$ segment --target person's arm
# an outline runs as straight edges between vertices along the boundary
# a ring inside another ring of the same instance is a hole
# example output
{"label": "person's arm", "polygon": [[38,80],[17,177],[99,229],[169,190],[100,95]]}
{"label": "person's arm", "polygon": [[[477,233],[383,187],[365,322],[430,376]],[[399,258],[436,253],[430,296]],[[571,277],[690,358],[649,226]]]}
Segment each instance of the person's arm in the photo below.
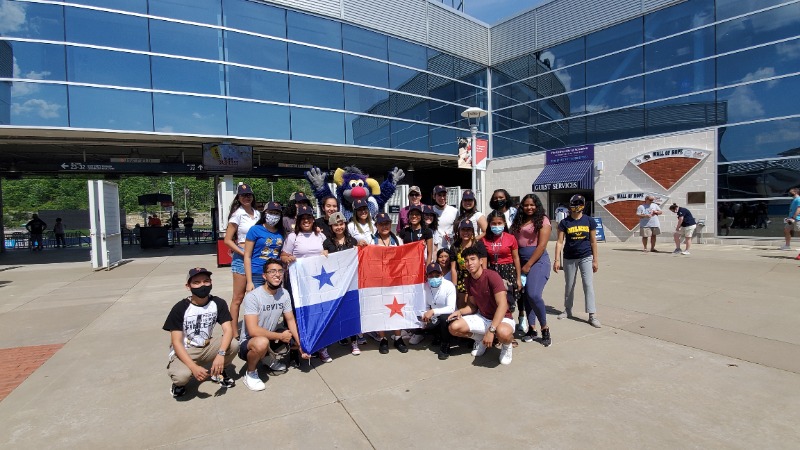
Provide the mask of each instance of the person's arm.
{"label": "person's arm", "polygon": [[[497,304],[497,308],[491,322],[490,327],[495,328],[499,327],[508,309],[507,293],[505,289],[501,289],[493,295]],[[487,330],[484,336],[483,343],[487,348],[492,346],[496,334]]]}
{"label": "person's arm", "polygon": [[451,263],[451,269],[450,271],[451,281],[454,285],[457,284],[458,270],[459,270],[458,265],[458,264],[455,257],[455,253],[453,253],[453,257]]}
{"label": "person's arm", "polygon": [[542,228],[539,231],[537,241],[537,247],[526,264],[521,269],[522,273],[527,275],[535,263],[539,260],[546,250],[552,228],[550,224],[543,224]]}
{"label": "person's arm", "polygon": [[294,250],[296,238],[297,237],[293,232],[285,239],[281,254],[281,260],[286,264],[290,264],[296,261],[296,257],[292,254]]}
{"label": "person's arm", "polygon": [[237,254],[244,256],[244,251],[240,248],[235,240],[237,234],[238,224],[229,222],[225,232],[224,242],[227,247],[231,249],[231,251]]}
{"label": "person's arm", "polygon": [[676,231],[679,231],[682,225],[684,217],[682,216],[678,216],[678,223],[677,221]]}
{"label": "person's arm", "polygon": [[641,206],[638,206],[637,209],[637,216],[641,218],[651,217],[650,216],[650,214],[645,213],[645,209]]}
{"label": "person's arm", "polygon": [[428,255],[427,259],[426,264],[430,264],[431,262],[435,261],[435,255],[433,245],[433,238],[429,238],[425,240],[427,249],[427,255]]}
{"label": "person's arm", "polygon": [[559,229],[558,234],[554,257],[553,269],[555,273],[562,269],[561,256],[562,258],[562,249],[564,244],[564,240],[565,234],[563,230]]}
{"label": "person's arm", "polygon": [[592,268],[594,273],[598,272],[599,266],[598,249],[597,244],[596,233],[596,229],[592,229],[590,232],[590,241],[592,252],[593,257]]}
{"label": "person's arm", "polygon": [[[233,338],[233,330],[232,321],[229,320],[221,324],[223,332],[219,351],[227,351],[230,347],[231,342]],[[210,375],[214,376],[218,376],[224,372],[224,359],[226,358],[218,353],[213,360],[210,372]]]}
{"label": "person's arm", "polygon": [[521,265],[519,255],[518,248],[512,248],[512,256],[516,273],[517,285],[517,289],[522,291],[522,285],[521,276],[522,274],[521,269]]}
{"label": "person's arm", "polygon": [[208,370],[197,364],[195,362],[188,354],[184,346],[183,339],[183,330],[173,330],[170,332],[172,345],[176,357],[190,370],[197,381],[204,381],[209,375]]}
{"label": "person's arm", "polygon": [[791,217],[792,219],[796,219],[799,215],[800,217],[800,206],[798,206],[795,210],[792,216]]}
{"label": "person's arm", "polygon": [[301,358],[306,359],[310,359],[310,355],[307,353],[305,351],[300,344],[299,334],[295,318],[292,311],[288,310],[284,312],[284,319],[291,335],[293,337],[299,348],[301,353]]}
{"label": "person's arm", "polygon": [[477,220],[478,229],[478,233],[476,235],[476,240],[480,240],[485,234],[488,227],[488,221],[485,215],[481,215]]}
{"label": "person's arm", "polygon": [[246,292],[252,291],[255,288],[253,280],[252,269],[252,256],[255,243],[249,239],[245,241],[244,256],[244,267],[246,278]]}

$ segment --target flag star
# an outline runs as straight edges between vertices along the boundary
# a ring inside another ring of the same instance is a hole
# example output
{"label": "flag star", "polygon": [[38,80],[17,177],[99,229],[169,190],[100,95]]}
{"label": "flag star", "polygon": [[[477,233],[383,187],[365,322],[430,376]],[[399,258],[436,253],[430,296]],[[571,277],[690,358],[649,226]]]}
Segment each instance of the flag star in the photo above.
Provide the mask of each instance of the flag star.
{"label": "flag star", "polygon": [[324,285],[328,284],[333,287],[334,286],[331,279],[335,271],[331,272],[326,272],[324,265],[321,269],[320,275],[313,276],[313,278],[317,279],[319,283],[320,290]]}
{"label": "flag star", "polygon": [[399,315],[403,316],[402,308],[407,304],[403,303],[398,303],[398,302],[395,296],[392,302],[394,303],[384,305],[391,310],[389,318],[396,314]]}

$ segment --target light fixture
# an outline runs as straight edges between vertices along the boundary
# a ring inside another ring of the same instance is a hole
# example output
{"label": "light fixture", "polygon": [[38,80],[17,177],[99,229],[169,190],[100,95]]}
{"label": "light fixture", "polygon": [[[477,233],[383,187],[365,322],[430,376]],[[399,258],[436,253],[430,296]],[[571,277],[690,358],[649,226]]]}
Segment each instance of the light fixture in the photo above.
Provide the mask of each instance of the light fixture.
{"label": "light fixture", "polygon": [[602,174],[604,170],[604,162],[602,161],[597,161],[595,165],[595,168],[598,175],[602,175]]}
{"label": "light fixture", "polygon": [[414,172],[415,170],[415,169],[412,163],[410,163],[406,171],[409,172]]}

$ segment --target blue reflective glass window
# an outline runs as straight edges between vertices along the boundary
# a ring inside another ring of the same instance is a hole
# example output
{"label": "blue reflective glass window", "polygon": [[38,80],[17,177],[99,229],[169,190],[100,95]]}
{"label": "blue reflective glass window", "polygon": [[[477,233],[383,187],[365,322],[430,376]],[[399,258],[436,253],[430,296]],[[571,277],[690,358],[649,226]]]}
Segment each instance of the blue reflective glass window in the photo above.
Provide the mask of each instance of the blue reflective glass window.
{"label": "blue reflective glass window", "polygon": [[289,107],[283,106],[239,101],[227,100],[228,132],[230,136],[285,140],[290,140],[290,116]]}
{"label": "blue reflective glass window", "polygon": [[128,16],[112,13],[69,7],[65,8],[66,41],[72,42],[90,44],[120,48],[145,51],[149,50],[147,18]]}
{"label": "blue reflective glass window", "polygon": [[645,46],[645,65],[647,72],[661,68],[679,64],[713,55],[715,43],[714,36],[714,27],[710,27],[688,33],[664,40],[651,43]]}
{"label": "blue reflective glass window", "polygon": [[389,97],[390,93],[386,91],[353,85],[344,84],[345,94],[345,109],[349,111],[373,114],[382,115],[389,115]]}
{"label": "blue reflective glass window", "polygon": [[439,51],[431,48],[427,48],[427,56],[428,60],[427,65],[427,69],[432,72],[448,77],[455,78],[455,58],[451,55]]}
{"label": "blue reflective glass window", "polygon": [[646,130],[648,135],[660,134],[713,126],[718,124],[717,119],[719,115],[721,105],[716,102],[714,92],[707,92],[664,101],[650,103],[646,104]]}
{"label": "blue reflective glass window", "polygon": [[194,22],[217,25],[221,25],[221,13],[222,15],[220,0],[159,0],[159,1],[149,1],[150,10],[150,14],[157,16],[179,19]]}
{"label": "blue reflective glass window", "polygon": [[596,143],[613,141],[640,137],[645,135],[644,120],[644,107],[637,107],[605,112],[600,114],[586,116],[586,130],[588,142]]}
{"label": "blue reflective glass window", "polygon": [[62,81],[66,80],[65,65],[65,47],[61,45],[56,45],[9,41],[0,41],[0,67],[7,68],[4,73],[0,72],[0,77],[11,77],[35,80],[57,80]]}
{"label": "blue reflective glass window", "polygon": [[147,14],[148,0],[81,0],[79,4],[101,7],[111,9]]}
{"label": "blue reflective glass window", "polygon": [[201,58],[214,60],[222,59],[222,30],[207,28],[197,26],[163,21],[152,19],[150,23],[150,40],[153,52]]}
{"label": "blue reflective glass window", "polygon": [[510,83],[511,83],[528,78],[529,74],[528,66],[529,58],[528,56],[522,56],[496,65],[492,68],[493,76],[493,88],[499,88]]}
{"label": "blue reflective glass window", "polygon": [[227,27],[254,32],[261,34],[285,38],[286,36],[286,10],[261,3],[248,0],[223,0],[224,23]]}
{"label": "blue reflective glass window", "polygon": [[280,73],[270,72],[233,66],[227,66],[227,76],[228,92],[230,96],[236,97],[288,103],[289,98],[288,75]]}
{"label": "blue reflective glass window", "polygon": [[585,39],[581,37],[536,53],[536,57],[543,65],[552,69],[556,69],[577,63],[586,59],[585,46]]}
{"label": "blue reflective glass window", "polygon": [[275,40],[260,37],[225,31],[226,61],[255,66],[283,70],[287,70],[287,42]]}
{"label": "blue reflective glass window", "polygon": [[12,82],[8,81],[0,81],[0,125],[7,125],[11,123],[11,92]]}
{"label": "blue reflective glass window", "polygon": [[492,156],[497,157],[510,156],[529,153],[535,151],[536,135],[536,130],[533,128],[525,128],[502,133],[494,133],[493,140]]}
{"label": "blue reflective glass window", "polygon": [[[794,156],[797,148],[797,136],[800,131],[800,118],[786,119],[754,123],[727,127],[719,133],[719,161],[727,161],[748,160],[764,158]],[[795,172],[795,182],[797,177]]]}
{"label": "blue reflective glass window", "polygon": [[287,20],[288,38],[294,40],[331,48],[342,49],[342,38],[341,23],[339,22],[293,11],[288,11],[287,16]]}
{"label": "blue reflective glass window", "polygon": [[420,69],[427,69],[427,51],[425,47],[395,38],[389,37],[388,39],[389,61]]}
{"label": "blue reflective glass window", "polygon": [[434,75],[428,74],[428,95],[433,98],[452,102],[456,102],[455,83],[448,79]]}
{"label": "blue reflective glass window", "polygon": [[457,153],[457,140],[458,130],[444,127],[431,126],[429,127],[430,137],[430,151],[434,153],[456,155]]}
{"label": "blue reflective glass window", "polygon": [[[10,88],[10,117],[6,116],[7,112],[0,112],[0,121],[9,121],[11,125],[45,126],[64,127],[68,126],[67,93],[66,85],[50,85],[22,82],[13,82]],[[9,83],[3,83],[2,89],[7,90]]]}
{"label": "blue reflective glass window", "polygon": [[582,145],[587,143],[586,127],[587,117],[577,118],[550,123],[537,126],[538,132],[536,135],[537,140],[536,151],[549,150],[559,148]]}
{"label": "blue reflective glass window", "polygon": [[292,141],[325,143],[336,144],[345,144],[345,126],[343,113],[291,107],[291,121]]}
{"label": "blue reflective glass window", "polygon": [[800,3],[792,3],[778,8],[726,22],[717,25],[717,52],[722,53],[798,35],[800,27]]}
{"label": "blue reflective glass window", "polygon": [[387,36],[361,28],[345,24],[342,27],[343,49],[356,54],[384,60],[388,60],[388,40]]}
{"label": "blue reflective glass window", "polygon": [[513,92],[512,87],[515,85],[509,85],[500,88],[492,90],[492,104],[494,109],[498,109],[505,108],[517,103],[513,96]]}
{"label": "blue reflective glass window", "polygon": [[787,0],[716,0],[716,10],[717,20],[721,20],[747,13],[785,2]]}
{"label": "blue reflective glass window", "polygon": [[637,45],[642,43],[643,37],[643,22],[642,18],[636,18],[586,36],[586,58],[592,58]]}
{"label": "blue reflective glass window", "polygon": [[670,7],[662,9],[649,14],[644,17],[644,24],[645,40],[647,41],[667,36],[708,24],[714,21],[714,0],[688,0]]}
{"label": "blue reflective glass window", "polygon": [[152,108],[151,92],[142,92],[75,86],[69,86],[70,126],[76,128],[87,128],[144,131],[153,131]]}
{"label": "blue reflective glass window", "polygon": [[404,92],[427,96],[428,94],[428,76],[426,73],[391,65],[389,65],[389,77],[390,81],[389,88]]}
{"label": "blue reflective glass window", "polygon": [[[718,190],[720,199],[745,198],[783,197],[768,203],[767,209],[769,218],[774,222],[781,224],[789,209],[791,199],[785,196],[789,189],[797,186],[797,169],[800,165],[799,158],[756,161],[718,165]],[[730,235],[755,234],[762,234],[756,231],[760,226],[752,227],[734,225]],[[782,227],[772,227],[773,236],[778,237],[782,231]],[[757,206],[757,202],[752,202],[750,206]],[[750,224],[757,225],[757,219]],[[763,223],[766,230],[767,224]]]}
{"label": "blue reflective glass window", "polygon": [[77,47],[66,47],[69,81],[117,86],[144,88],[150,89],[151,85],[150,58],[145,55]]}
{"label": "blue reflective glass window", "polygon": [[390,120],[391,138],[391,147],[400,149],[428,151],[428,126],[423,124],[419,124],[395,120]]}
{"label": "blue reflective glass window", "polygon": [[593,112],[640,103],[644,101],[643,77],[636,77],[630,79],[604,85],[586,90],[587,106],[587,112]]}
{"label": "blue reflective glass window", "polygon": [[390,132],[389,119],[380,118],[351,114],[347,114],[345,118],[346,122],[346,144],[361,146],[390,148]]}
{"label": "blue reflective glass window", "polygon": [[153,88],[161,90],[219,95],[224,95],[224,74],[222,65],[217,64],[153,56],[151,59]]}
{"label": "blue reflective glass window", "polygon": [[454,58],[454,77],[459,80],[483,87],[487,87],[487,75],[486,66],[481,65],[476,63],[458,58]]}
{"label": "blue reflective glass window", "polygon": [[598,59],[586,62],[586,82],[589,86],[630,76],[642,73],[643,65],[643,49],[640,47]]}
{"label": "blue reflective glass window", "polygon": [[585,66],[581,64],[570,68],[553,71],[536,77],[536,88],[541,97],[547,97],[579,89],[585,86]]}
{"label": "blue reflective glass window", "polygon": [[386,63],[369,60],[349,55],[343,55],[344,61],[344,78],[345,80],[377,87],[388,88],[388,66]]}
{"label": "blue reflective glass window", "polygon": [[181,133],[223,136],[227,134],[226,117],[226,103],[223,99],[153,93],[153,102],[155,131],[165,133]]}
{"label": "blue reflective glass window", "polygon": [[649,101],[669,97],[681,95],[713,88],[715,79],[714,75],[715,65],[714,60],[707,60],[648,74],[645,78],[645,99]]}
{"label": "blue reflective glass window", "polygon": [[454,97],[456,102],[464,105],[480,107],[486,110],[487,106],[487,90],[462,83],[457,82],[453,83],[454,91]]}
{"label": "blue reflective glass window", "polygon": [[340,53],[290,43],[288,47],[289,53],[289,70],[293,72],[315,75],[335,79],[342,79],[342,54]]}
{"label": "blue reflective glass window", "polygon": [[527,105],[520,105],[497,112],[494,117],[494,129],[499,132],[512,129],[528,126],[534,123],[538,115],[535,104],[529,104]]}
{"label": "blue reflective glass window", "polygon": [[438,124],[454,126],[458,121],[458,115],[461,111],[457,110],[456,106],[446,103],[440,102],[433,100],[428,100],[429,116],[429,122]]}
{"label": "blue reflective glass window", "polygon": [[389,116],[418,121],[428,121],[429,110],[427,100],[423,98],[401,94],[391,94],[389,100]]}
{"label": "blue reflective glass window", "polygon": [[298,76],[290,76],[290,100],[291,104],[322,107],[336,109],[344,109],[343,83]]}
{"label": "blue reflective glass window", "polygon": [[13,1],[7,0],[0,3],[0,14],[3,18],[0,28],[0,35],[4,36],[59,41],[64,41],[64,7],[59,5],[51,5]]}
{"label": "blue reflective glass window", "polygon": [[570,108],[572,107],[569,95],[561,95],[538,101],[535,107],[538,111],[538,119],[534,123],[546,122],[566,118],[570,116]]}
{"label": "blue reflective glass window", "polygon": [[786,94],[800,92],[800,75],[781,79],[744,85],[732,88],[720,89],[718,93],[718,101],[727,105],[727,123],[734,123],[752,120],[786,116],[800,113],[796,96]]}
{"label": "blue reflective glass window", "polygon": [[717,58],[717,86],[720,87],[741,82],[756,80],[796,72],[800,66],[800,40],[793,40],[726,55]]}
{"label": "blue reflective glass window", "polygon": [[492,104],[495,109],[511,106],[515,104],[534,101],[538,98],[538,93],[536,89],[536,79],[534,78],[502,87],[496,91],[499,96],[499,103]]}

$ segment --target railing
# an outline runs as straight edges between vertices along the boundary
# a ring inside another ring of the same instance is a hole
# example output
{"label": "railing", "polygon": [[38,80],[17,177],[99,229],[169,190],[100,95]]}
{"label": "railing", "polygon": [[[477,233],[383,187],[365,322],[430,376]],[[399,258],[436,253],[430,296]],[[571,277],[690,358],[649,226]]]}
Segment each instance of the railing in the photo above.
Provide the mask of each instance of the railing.
{"label": "railing", "polygon": [[[5,235],[5,249],[28,249],[32,248],[32,242],[30,238],[30,233],[26,232],[14,232]],[[67,231],[65,234],[65,247],[83,247],[84,245],[91,246],[91,242],[89,236],[84,235],[79,231]],[[55,235],[52,230],[46,230],[42,236],[42,244],[43,248],[56,248],[56,240]]]}

